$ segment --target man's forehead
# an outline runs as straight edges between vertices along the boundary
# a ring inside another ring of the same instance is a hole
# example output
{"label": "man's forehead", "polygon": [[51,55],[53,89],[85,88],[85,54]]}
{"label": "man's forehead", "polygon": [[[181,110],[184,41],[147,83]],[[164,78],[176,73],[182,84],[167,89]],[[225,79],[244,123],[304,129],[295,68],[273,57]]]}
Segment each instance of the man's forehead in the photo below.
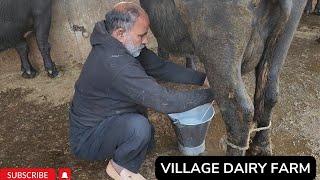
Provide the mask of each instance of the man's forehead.
{"label": "man's forehead", "polygon": [[144,25],[149,26],[150,23],[149,18],[147,14],[141,14],[137,19],[138,22],[139,20],[142,24],[146,24]]}
{"label": "man's forehead", "polygon": [[149,29],[149,20],[140,16],[141,17],[138,17],[134,25],[133,29],[135,29],[140,32],[137,33],[144,33],[148,31]]}

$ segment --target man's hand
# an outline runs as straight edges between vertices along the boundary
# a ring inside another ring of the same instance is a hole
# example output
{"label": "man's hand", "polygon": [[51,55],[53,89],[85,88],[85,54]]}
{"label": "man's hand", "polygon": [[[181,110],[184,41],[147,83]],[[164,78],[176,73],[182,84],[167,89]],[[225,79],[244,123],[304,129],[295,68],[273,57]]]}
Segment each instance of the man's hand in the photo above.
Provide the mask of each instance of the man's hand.
{"label": "man's hand", "polygon": [[210,86],[207,76],[203,84],[203,86],[208,87],[209,88]]}

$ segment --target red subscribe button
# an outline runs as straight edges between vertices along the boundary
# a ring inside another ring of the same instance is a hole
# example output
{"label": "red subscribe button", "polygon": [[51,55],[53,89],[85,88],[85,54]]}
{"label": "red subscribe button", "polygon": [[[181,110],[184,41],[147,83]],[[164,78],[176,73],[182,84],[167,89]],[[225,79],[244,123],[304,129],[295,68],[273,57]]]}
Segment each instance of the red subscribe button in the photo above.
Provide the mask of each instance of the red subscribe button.
{"label": "red subscribe button", "polygon": [[27,180],[25,179],[32,180],[56,180],[56,174],[55,169],[51,168],[2,168],[4,169],[0,169],[0,180]]}

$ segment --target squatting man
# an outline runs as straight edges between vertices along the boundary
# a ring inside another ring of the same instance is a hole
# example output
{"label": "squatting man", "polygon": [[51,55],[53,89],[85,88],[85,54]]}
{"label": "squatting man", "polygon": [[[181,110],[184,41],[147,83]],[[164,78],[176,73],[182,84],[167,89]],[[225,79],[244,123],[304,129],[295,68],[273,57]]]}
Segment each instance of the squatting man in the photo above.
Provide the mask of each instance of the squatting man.
{"label": "squatting man", "polygon": [[188,84],[204,85],[208,86],[206,74],[192,70],[162,59],[145,47],[148,41],[147,36],[149,28],[149,19],[145,11],[137,4],[126,2],[122,2],[115,5],[113,9],[107,13],[104,20],[96,23],[91,36],[92,49],[85,62],[81,73],[75,84],[75,91],[69,112],[70,126],[70,142],[73,153],[79,158],[89,160],[109,160],[106,169],[107,174],[114,179],[145,179],[138,172],[141,165],[146,157],[146,153],[154,146],[154,129],[146,114],[146,108],[151,108],[159,112],[165,113],[182,112],[212,101],[213,95],[210,89],[199,89],[188,91],[177,91],[163,87],[157,83],[155,79],[165,81]]}

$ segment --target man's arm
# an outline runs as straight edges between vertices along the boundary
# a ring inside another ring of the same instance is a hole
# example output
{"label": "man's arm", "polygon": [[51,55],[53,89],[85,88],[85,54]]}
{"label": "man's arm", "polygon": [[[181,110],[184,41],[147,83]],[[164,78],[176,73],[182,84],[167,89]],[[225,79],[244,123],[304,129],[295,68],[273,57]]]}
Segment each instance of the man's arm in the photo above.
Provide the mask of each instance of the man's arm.
{"label": "man's arm", "polygon": [[167,81],[172,82],[178,83],[189,84],[203,85],[203,84],[205,80],[206,76],[204,73],[192,70],[166,60],[164,60],[159,57],[153,52],[150,50],[146,48],[144,48],[141,52],[139,57],[138,58],[138,59],[144,68],[147,74],[159,80]]}
{"label": "man's arm", "polygon": [[142,105],[156,110],[163,113],[167,113],[182,112],[191,109],[195,107],[213,101],[213,95],[210,89],[203,89],[188,91],[177,91],[165,88],[161,86],[151,77],[147,75],[141,66],[137,63],[131,63],[122,69],[118,76],[113,80],[112,84],[113,88],[114,88],[123,94],[128,97],[128,100],[134,103]]}

